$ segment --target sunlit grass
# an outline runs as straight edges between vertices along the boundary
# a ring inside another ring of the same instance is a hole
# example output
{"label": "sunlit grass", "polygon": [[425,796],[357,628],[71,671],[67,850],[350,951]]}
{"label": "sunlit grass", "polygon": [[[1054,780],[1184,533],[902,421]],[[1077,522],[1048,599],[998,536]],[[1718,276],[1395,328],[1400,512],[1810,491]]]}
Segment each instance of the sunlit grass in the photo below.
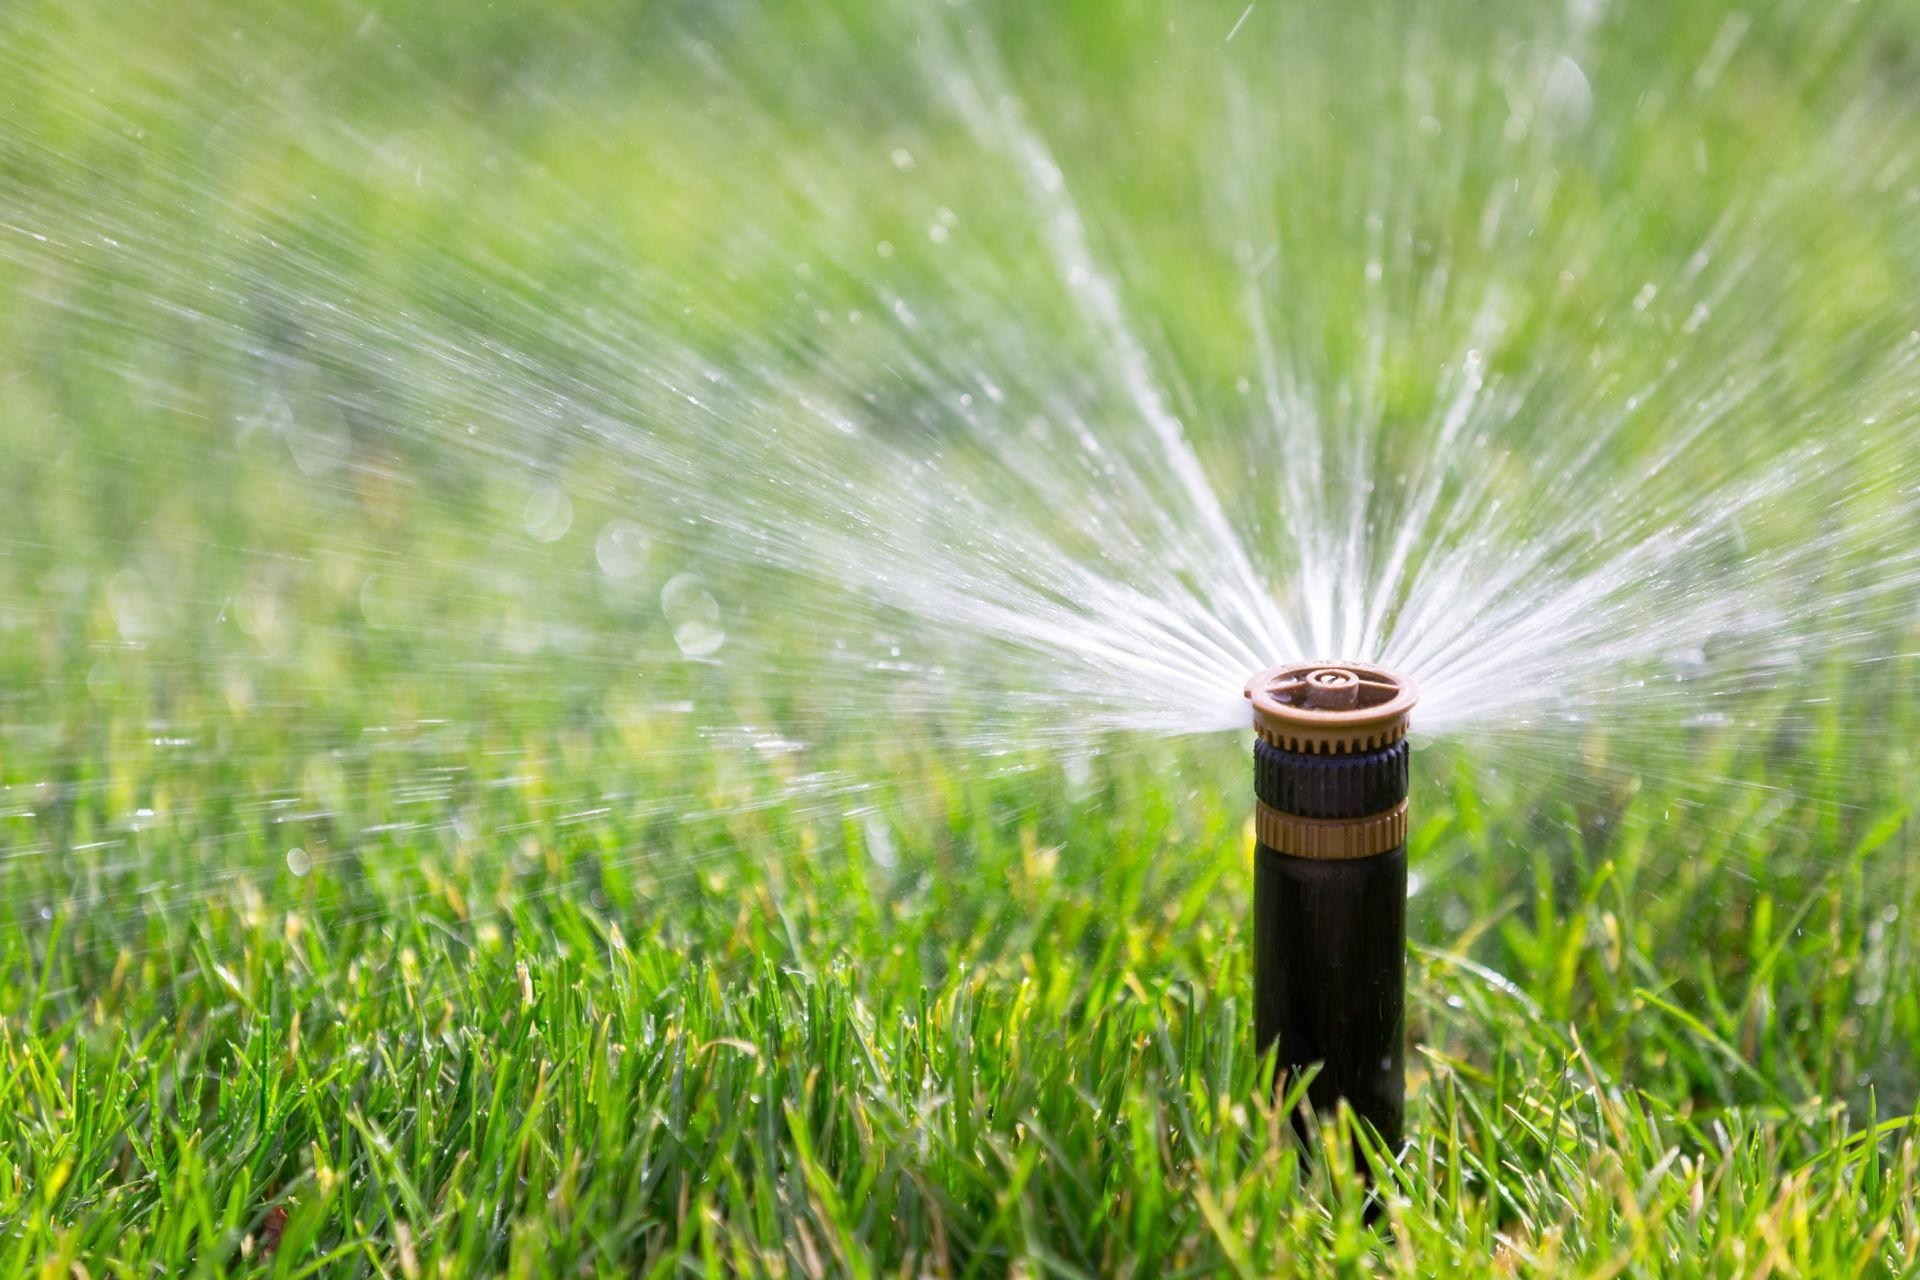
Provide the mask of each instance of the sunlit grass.
{"label": "sunlit grass", "polygon": [[[1419,748],[1413,805],[1408,1153],[1371,1191],[1339,1134],[1302,1144],[1250,1055],[1250,779],[1244,741],[1096,736],[1066,754],[1030,707],[857,700],[899,724],[847,724],[813,681],[851,676],[776,661],[839,601],[740,590],[718,655],[684,655],[659,596],[702,550],[662,535],[616,574],[597,544],[631,502],[630,457],[491,420],[541,403],[521,385],[492,402],[405,340],[505,336],[555,382],[576,366],[562,326],[681,300],[604,294],[608,263],[726,254],[706,238],[752,174],[673,170],[662,114],[703,138],[791,123],[795,155],[826,161],[865,120],[783,121],[778,98],[716,122],[640,71],[661,55],[611,6],[524,10],[427,3],[366,16],[290,5],[250,24],[211,1],[191,12],[20,11],[6,66],[41,68],[5,105],[0,196],[65,229],[104,202],[155,240],[69,264],[0,240],[0,1271],[33,1276],[1122,1275],[1244,1274],[1902,1275],[1919,1268],[1920,975],[1911,822],[1920,616],[1884,662],[1797,672],[1808,712],[1611,735],[1602,716],[1549,754],[1524,729]],[[1099,78],[1062,110],[1160,94],[1165,139],[1118,132],[1073,166],[1142,219],[1131,301],[1152,316],[1190,314],[1180,366],[1231,387],[1230,290],[1152,208],[1184,199],[1178,74],[1154,80],[1161,40],[1089,3],[1044,21],[1013,5],[995,16],[1015,72],[1044,85],[1066,46]],[[1818,152],[1820,15],[1793,10],[1753,28],[1757,55],[1703,119],[1704,141],[1651,131],[1649,156],[1607,156],[1644,185],[1617,242],[1632,264],[1670,258],[1775,151]],[[1781,328],[1810,346],[1898,312],[1915,246],[1887,201],[1807,248],[1808,277],[1778,280]],[[988,179],[920,134],[927,188],[889,189],[890,122],[823,182],[858,238]],[[790,339],[790,275],[726,282],[759,316],[691,309],[673,335],[723,352],[751,337]],[[1429,353],[1413,340],[1382,383],[1417,433],[1435,395]],[[305,288],[384,323],[305,330],[274,304]],[[1710,48],[1731,17],[1699,4],[1635,39]],[[1613,198],[1602,166],[1567,177],[1564,212],[1595,220]],[[1901,67],[1911,18],[1890,10],[1866,62]],[[901,238],[895,270],[939,283],[943,259]],[[1628,339],[1623,368],[1655,378],[1669,346]],[[1877,492],[1850,519],[1906,519],[1903,492]],[[1773,447],[1796,423],[1766,421],[1720,448]],[[552,485],[572,493],[566,527],[528,505]],[[1828,386],[1834,371],[1782,364],[1785,391]],[[1047,333],[1059,300],[1037,287],[1021,322]],[[227,94],[286,111],[270,128],[227,108]],[[980,239],[1031,232],[1011,200]],[[239,34],[217,60],[195,60],[219,23]],[[1192,424],[1222,454],[1238,419]],[[263,226],[309,251],[280,259]]]}
{"label": "sunlit grass", "polygon": [[[1172,782],[1150,755],[1100,763],[1079,783],[1048,769],[998,780],[952,778],[902,814],[845,825],[784,805],[660,828],[605,814],[572,819],[560,795],[645,784],[608,734],[527,741],[509,779],[462,768],[462,816],[375,761],[328,819],[331,841],[293,815],[202,819],[274,861],[305,842],[280,874],[143,900],[134,888],[80,901],[68,859],[15,860],[9,899],[47,914],[6,931],[0,1200],[11,1227],[9,1270],[81,1260],[93,1275],[254,1266],[262,1274],[574,1274],[724,1265],[776,1274],[1035,1270],[1098,1274],[1335,1265],[1540,1271],[1899,1273],[1913,1258],[1916,1137],[1902,1113],[1920,1031],[1905,899],[1887,895],[1899,812],[1831,847],[1730,802],[1724,839],[1658,821],[1674,798],[1642,794],[1561,822],[1430,758],[1416,843],[1410,1149],[1373,1226],[1340,1141],[1310,1160],[1265,1098],[1248,1045],[1245,807],[1208,752]],[[193,875],[196,816],[160,812],[156,830],[115,844],[135,881]],[[85,831],[99,804],[82,793],[67,819]],[[578,753],[585,772],[527,768]]]}

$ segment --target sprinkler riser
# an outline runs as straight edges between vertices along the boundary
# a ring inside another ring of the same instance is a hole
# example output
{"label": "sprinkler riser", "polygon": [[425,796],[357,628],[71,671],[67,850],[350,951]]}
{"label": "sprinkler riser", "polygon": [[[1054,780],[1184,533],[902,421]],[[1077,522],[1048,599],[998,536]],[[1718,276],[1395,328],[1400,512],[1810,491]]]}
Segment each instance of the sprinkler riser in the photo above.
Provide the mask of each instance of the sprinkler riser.
{"label": "sprinkler riser", "polygon": [[1292,857],[1260,844],[1255,851],[1255,1041],[1263,1053],[1277,1044],[1279,1065],[1289,1078],[1315,1064],[1319,1070],[1308,1085],[1307,1099],[1316,1113],[1329,1114],[1342,1100],[1378,1133],[1390,1150],[1399,1148],[1404,1132],[1404,1039],[1406,855],[1404,846],[1372,857],[1334,861]]}
{"label": "sprinkler riser", "polygon": [[1274,1052],[1284,1081],[1315,1068],[1306,1098],[1314,1111],[1325,1115],[1343,1101],[1395,1151],[1404,1137],[1405,924],[1407,800],[1411,775],[1406,716],[1418,694],[1404,678],[1378,668],[1342,663],[1307,663],[1265,671],[1247,685],[1254,706],[1256,815],[1254,961],[1256,1048]]}

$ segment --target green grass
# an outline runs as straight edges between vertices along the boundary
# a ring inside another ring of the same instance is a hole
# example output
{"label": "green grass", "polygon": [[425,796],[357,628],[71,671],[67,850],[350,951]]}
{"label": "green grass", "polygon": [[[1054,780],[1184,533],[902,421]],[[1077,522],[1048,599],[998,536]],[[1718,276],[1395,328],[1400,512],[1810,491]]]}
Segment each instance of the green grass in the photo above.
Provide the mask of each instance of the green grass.
{"label": "green grass", "polygon": [[[0,253],[0,1257],[0,1274],[29,1276],[1164,1275],[1210,1274],[1901,1275],[1920,1271],[1920,893],[1910,820],[1920,660],[1808,673],[1820,710],[1761,737],[1730,728],[1589,739],[1543,762],[1518,743],[1422,748],[1413,804],[1408,1155],[1369,1202],[1341,1131],[1303,1145],[1262,1085],[1249,1034],[1250,780],[1243,741],[1105,739],[1074,760],[1037,748],[983,762],[955,741],[992,706],[883,739],[827,723],[812,691],[670,658],[659,586],[701,549],[665,540],[631,591],[593,570],[593,530],[625,512],[617,450],[487,462],[413,427],[474,406],[322,333],[308,349],[315,384],[280,387],[326,456],[264,427],[259,370],[231,356],[236,332],[275,354],[280,316],[163,268],[269,217],[320,246],[341,287],[371,312],[430,309],[450,333],[503,325],[553,369],[587,357],[516,325],[515,288],[559,314],[656,300],[600,297],[605,248],[567,234],[578,197],[636,258],[695,254],[740,180],[683,170],[659,120],[677,99],[615,6],[399,6],[368,41],[357,8],[285,5],[257,25],[208,0],[185,7],[23,7],[4,66],[26,87],[0,111],[0,196],[57,224],[112,206],[176,252],[51,267],[33,251]],[[1617,182],[1659,193],[1617,227],[1623,298],[1716,213],[1724,169],[1818,151],[1824,139],[1818,14],[1758,23],[1727,92],[1700,123],[1722,166],[1698,180],[1691,138],[1625,129],[1563,182],[1559,217],[1593,217]],[[1133,94],[1164,133],[1112,131],[1073,158],[1159,252],[1130,281],[1151,314],[1220,316],[1219,282],[1153,210],[1177,194],[1180,79],[1154,9],[996,12],[1017,73],[1037,85],[1071,48],[1095,82],[1057,123],[1069,135]],[[1812,351],[1911,292],[1912,233],[1873,204],[1799,228],[1821,284],[1779,280],[1779,322]],[[880,191],[893,125],[784,118],[777,83],[755,124],[832,160],[849,135],[872,144],[837,172],[865,197],[844,223],[767,199],[797,240],[858,238],[918,197]],[[1728,14],[1706,3],[1606,33],[1604,57],[1681,84]],[[498,145],[525,163],[498,186],[411,188],[367,167],[366,150],[412,129],[461,175]],[[551,546],[521,536],[528,467],[574,493],[574,530]],[[804,726],[807,753],[757,752],[702,725]],[[541,95],[562,82],[584,95],[631,170]],[[1911,18],[1889,8],[1864,59],[1910,66]],[[1403,335],[1408,430],[1431,398],[1420,335]],[[728,286],[778,324],[791,281],[748,273]],[[1202,385],[1231,362],[1191,325],[1176,356]],[[248,240],[250,280],[292,288],[301,271]],[[297,144],[226,109],[247,93],[284,113]],[[1831,370],[1782,368],[1789,391],[1827,388]],[[732,318],[699,314],[687,328],[724,347]],[[740,126],[686,111],[695,144]],[[946,140],[917,118],[900,127],[931,157]],[[981,176],[963,164],[927,180],[961,192]],[[186,325],[168,305],[192,297],[214,318]],[[849,39],[878,58],[886,39],[857,25]],[[1797,423],[1756,424],[1768,448]],[[1652,369],[1667,347],[1627,341]]]}
{"label": "green grass", "polygon": [[[201,891],[130,920],[62,903],[37,867],[54,919],[7,933],[1,1184],[10,1272],[121,1274],[607,1274],[715,1266],[776,1273],[1088,1273],[1396,1268],[1438,1272],[1892,1274],[1911,1265],[1918,1134],[1881,1096],[1910,1097],[1916,1018],[1911,947],[1875,886],[1891,823],[1849,838],[1840,864],[1804,881],[1816,836],[1791,860],[1753,814],[1720,849],[1674,849],[1653,817],[1666,800],[1642,794],[1621,807],[1602,850],[1496,800],[1463,770],[1421,792],[1412,1020],[1412,1150],[1373,1227],[1340,1140],[1308,1159],[1259,1087],[1247,1031],[1247,851],[1237,794],[1170,795],[1163,772],[1102,767],[1081,797],[1058,776],[954,785],[889,834],[886,866],[864,836],[776,808],[686,829],[676,879],[617,855],[648,837],[617,818],[556,822],[550,776],[489,788],[471,823],[524,833],[519,851],[497,865],[452,833],[364,838],[305,878]],[[340,825],[410,813],[376,768]],[[603,763],[621,751],[603,738],[540,746]],[[188,831],[143,840],[160,865]]]}

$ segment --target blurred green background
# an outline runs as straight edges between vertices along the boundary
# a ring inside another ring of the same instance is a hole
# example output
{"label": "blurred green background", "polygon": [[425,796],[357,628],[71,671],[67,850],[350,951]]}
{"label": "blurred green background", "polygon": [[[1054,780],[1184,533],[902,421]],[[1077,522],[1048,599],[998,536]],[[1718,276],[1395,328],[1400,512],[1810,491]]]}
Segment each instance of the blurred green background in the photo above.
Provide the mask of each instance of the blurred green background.
{"label": "blurred green background", "polygon": [[[622,377],[660,360],[749,370],[741,401],[803,394],[894,358],[894,340],[835,321],[875,294],[914,299],[949,369],[1053,336],[1047,362],[1099,416],[1098,351],[1044,271],[1033,208],[938,99],[938,73],[987,46],[1061,163],[1210,467],[1231,486],[1247,446],[1246,329],[1218,196],[1260,203],[1291,246],[1286,304],[1331,387],[1381,339],[1388,457],[1419,463],[1470,305],[1418,302],[1436,267],[1532,299],[1491,359],[1565,399],[1666,368],[1689,307],[1662,300],[1636,329],[1631,300],[1715,234],[1762,255],[1719,304],[1733,331],[1680,386],[1754,377],[1774,404],[1649,489],[1648,511],[1826,431],[1853,430],[1867,459],[1911,447],[1911,417],[1859,426],[1850,396],[1902,401],[1920,248],[1910,217],[1918,19],[1905,7],[1626,5],[1593,12],[1576,53],[1593,99],[1585,127],[1509,139],[1511,50],[1582,25],[1529,7],[985,5],[938,18],[891,6],[183,3],[11,6],[0,18],[0,1219],[9,1274],[1170,1274],[1203,1273],[1900,1274],[1915,1266],[1913,1103],[1920,1052],[1910,820],[1917,621],[1881,662],[1813,670],[1775,732],[1681,726],[1532,757],[1524,734],[1422,748],[1413,845],[1410,1155],[1373,1226],[1339,1141],[1308,1160],[1262,1097],[1248,1046],[1248,810],[1241,740],[1117,738],[980,755],[966,740],[1005,709],[964,705],[882,734],[843,721],[796,617],[834,612],[662,510],[644,439],[670,397]],[[1910,499],[1841,470],[1817,475],[1775,534],[1912,519]],[[1287,104],[1263,168],[1210,128],[1222,58],[1256,97]],[[905,377],[867,411],[905,446],[974,447],[925,406],[939,379]],[[710,662],[687,657],[660,593],[687,570],[704,574],[728,640]],[[1410,236],[1380,303],[1355,300],[1374,204]],[[1386,128],[1428,91],[1460,125],[1430,151]],[[1524,176],[1535,201],[1495,244],[1476,233],[1487,195]],[[1257,543],[1278,541],[1252,481],[1228,494]],[[1654,411],[1616,447],[1640,457],[1671,420]],[[806,750],[758,749],[736,726],[804,735]],[[624,561],[620,520],[648,531]]]}

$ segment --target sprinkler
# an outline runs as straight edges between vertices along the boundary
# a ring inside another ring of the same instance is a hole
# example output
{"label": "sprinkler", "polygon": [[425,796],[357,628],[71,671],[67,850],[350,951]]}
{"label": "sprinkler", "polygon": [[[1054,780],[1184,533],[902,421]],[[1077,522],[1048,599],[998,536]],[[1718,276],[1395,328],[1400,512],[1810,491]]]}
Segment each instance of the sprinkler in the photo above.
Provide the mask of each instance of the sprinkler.
{"label": "sprinkler", "polygon": [[1403,1131],[1406,850],[1409,773],[1408,715],[1419,695],[1411,680],[1383,668],[1357,663],[1310,662],[1271,667],[1247,682],[1255,729],[1256,824],[1255,961],[1256,1046],[1262,1054],[1278,1042],[1277,1064],[1290,1075],[1317,1064],[1307,1097],[1316,1112],[1328,1112],[1342,1099],[1397,1152]]}

